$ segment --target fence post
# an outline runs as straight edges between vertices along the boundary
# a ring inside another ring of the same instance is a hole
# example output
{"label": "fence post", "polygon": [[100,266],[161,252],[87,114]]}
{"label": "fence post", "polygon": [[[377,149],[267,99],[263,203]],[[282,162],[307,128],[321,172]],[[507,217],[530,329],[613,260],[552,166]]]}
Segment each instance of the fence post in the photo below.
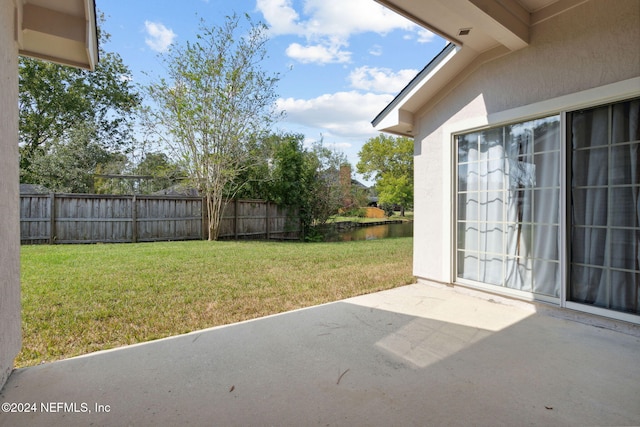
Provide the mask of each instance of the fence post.
{"label": "fence post", "polygon": [[202,197],[201,201],[202,223],[202,240],[207,240],[208,238],[208,223],[207,219],[208,217],[207,212],[208,206],[207,208],[206,198]]}
{"label": "fence post", "polygon": [[269,201],[266,201],[266,222],[265,226],[266,230],[266,239],[269,240],[270,238],[270,205]]}
{"label": "fence post", "polygon": [[51,192],[50,195],[49,199],[50,203],[50,229],[49,244],[53,245],[55,242],[56,217],[55,212],[55,193]]}
{"label": "fence post", "polygon": [[238,228],[239,222],[239,214],[238,216],[239,208],[239,203],[238,199],[234,199],[234,239],[238,241],[239,230],[239,226]]}
{"label": "fence post", "polygon": [[137,199],[135,193],[132,198],[132,242],[135,243],[137,242],[137,236],[138,232],[137,228]]}

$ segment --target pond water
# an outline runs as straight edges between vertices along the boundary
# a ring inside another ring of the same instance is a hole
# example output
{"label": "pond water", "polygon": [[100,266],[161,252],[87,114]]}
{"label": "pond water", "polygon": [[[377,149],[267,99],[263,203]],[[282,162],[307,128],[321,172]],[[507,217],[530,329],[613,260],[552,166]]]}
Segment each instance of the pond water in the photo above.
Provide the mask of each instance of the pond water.
{"label": "pond water", "polygon": [[329,242],[351,241],[362,240],[368,240],[388,238],[399,237],[413,237],[413,222],[404,222],[402,223],[396,223],[380,225],[366,226],[343,229],[337,229],[333,227],[326,228],[320,231],[324,234],[324,241]]}

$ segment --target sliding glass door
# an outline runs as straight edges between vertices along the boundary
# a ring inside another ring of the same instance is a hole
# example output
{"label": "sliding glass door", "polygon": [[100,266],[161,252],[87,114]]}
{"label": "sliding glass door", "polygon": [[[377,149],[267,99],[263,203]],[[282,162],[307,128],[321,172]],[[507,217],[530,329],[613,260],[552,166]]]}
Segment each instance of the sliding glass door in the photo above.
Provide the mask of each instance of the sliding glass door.
{"label": "sliding glass door", "polygon": [[457,278],[559,298],[560,274],[559,255],[560,249],[560,115],[461,135],[457,139],[457,197]]}
{"label": "sliding glass door", "polygon": [[569,300],[575,302],[618,311],[640,314],[640,129],[639,124],[640,100],[634,100],[568,114],[568,137],[572,152],[570,170],[571,189],[570,194],[571,237],[570,256]]}
{"label": "sliding glass door", "polygon": [[562,116],[558,115],[461,134],[456,137],[457,146],[456,267],[457,282],[495,286],[529,293],[535,297],[640,315],[640,99],[566,113],[566,136],[561,133]]}

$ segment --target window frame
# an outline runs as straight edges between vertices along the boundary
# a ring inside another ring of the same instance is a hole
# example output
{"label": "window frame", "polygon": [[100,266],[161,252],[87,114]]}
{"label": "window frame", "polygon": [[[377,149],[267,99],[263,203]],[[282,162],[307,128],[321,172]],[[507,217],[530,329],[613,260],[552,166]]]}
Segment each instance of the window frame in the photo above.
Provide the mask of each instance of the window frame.
{"label": "window frame", "polygon": [[[474,160],[467,158],[460,162],[458,157],[455,161],[455,173],[466,167],[472,170],[474,165],[483,170],[482,166],[502,162],[505,179],[513,173],[507,166],[513,160],[520,161],[525,158],[533,163],[538,156],[556,155],[556,163],[550,167],[559,169],[556,184],[544,185],[540,182],[535,185],[522,187],[521,191],[529,193],[528,217],[513,222],[513,218],[509,218],[510,207],[508,201],[514,193],[507,182],[503,181],[501,188],[459,188],[460,181],[456,179],[454,191],[456,193],[455,228],[456,262],[460,262],[460,256],[466,254],[478,257],[476,273],[480,274],[484,269],[481,265],[483,257],[499,257],[502,267],[501,284],[491,284],[461,277],[456,276],[457,281],[485,284],[503,289],[510,289],[527,294],[535,294],[535,299],[543,299],[558,303],[560,288],[554,289],[554,295],[544,294],[535,290],[536,280],[522,284],[530,286],[530,290],[519,290],[509,286],[505,277],[509,264],[515,262],[520,266],[519,258],[528,260],[534,273],[538,265],[549,263],[556,265],[556,274],[560,275],[560,243],[562,237],[559,225],[562,221],[560,214],[560,186],[562,178],[560,174],[561,128],[559,113],[531,120],[515,122],[504,125],[487,127],[490,132],[501,134],[502,153],[500,158],[482,157],[481,150],[477,150],[479,158]],[[508,230],[519,224],[532,232],[533,242],[540,236],[540,231],[546,227],[557,227],[556,237],[558,246],[557,258],[541,258],[532,245],[525,259],[507,252]],[[551,151],[548,146],[539,151],[538,142],[545,142],[532,137],[526,152],[517,154],[515,159],[508,153],[506,127],[516,128],[520,125],[526,125],[525,133],[533,132],[534,127],[539,125],[539,122],[554,123],[558,137]],[[502,229],[502,239],[501,252],[484,251],[479,247],[474,248],[464,247],[460,248],[460,226],[477,226],[478,230],[483,229],[482,225],[489,226],[493,224]],[[491,194],[501,194],[500,217],[479,219],[467,216],[469,212],[462,216],[458,204],[462,198],[480,203],[484,199],[483,194],[490,198]],[[534,217],[540,192],[557,192],[558,204],[557,216],[552,223],[547,222],[544,214],[540,217]],[[459,155],[460,141],[465,140],[465,146],[469,144],[469,135],[480,144],[485,130],[459,133],[455,135],[455,152]],[[541,167],[536,162],[536,167]]]}

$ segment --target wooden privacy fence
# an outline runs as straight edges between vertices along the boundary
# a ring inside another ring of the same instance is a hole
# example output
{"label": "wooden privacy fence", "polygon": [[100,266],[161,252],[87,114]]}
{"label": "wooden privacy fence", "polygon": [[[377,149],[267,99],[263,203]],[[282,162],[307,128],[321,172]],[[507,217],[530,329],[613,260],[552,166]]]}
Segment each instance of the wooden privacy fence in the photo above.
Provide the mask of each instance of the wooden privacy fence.
{"label": "wooden privacy fence", "polygon": [[[207,239],[206,213],[202,198],[175,196],[129,196],[74,194],[24,194],[20,196],[21,240],[23,244],[146,242],[155,241]],[[220,239],[300,239],[300,226],[297,215],[292,216],[283,208],[263,200],[234,200],[227,205],[221,223]]]}

